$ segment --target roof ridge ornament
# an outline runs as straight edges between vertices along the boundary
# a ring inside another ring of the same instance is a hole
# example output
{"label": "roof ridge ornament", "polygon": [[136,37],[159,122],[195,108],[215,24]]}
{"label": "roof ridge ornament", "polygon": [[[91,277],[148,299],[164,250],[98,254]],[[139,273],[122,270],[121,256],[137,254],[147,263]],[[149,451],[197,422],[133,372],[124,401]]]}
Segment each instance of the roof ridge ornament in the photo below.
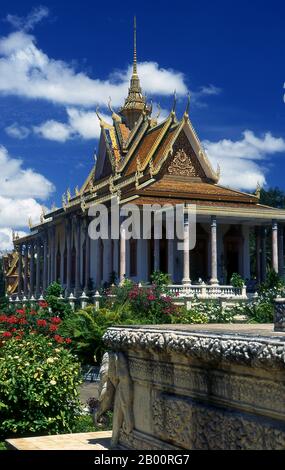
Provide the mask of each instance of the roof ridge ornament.
{"label": "roof ridge ornament", "polygon": [[113,120],[121,123],[121,121],[122,121],[120,116],[113,110],[112,105],[111,106],[112,100],[110,96],[109,95],[108,106],[110,113],[111,111],[111,116]]}
{"label": "roof ridge ornament", "polygon": [[174,90],[173,99],[173,104],[171,112],[172,117],[173,116],[175,116],[175,112],[176,108],[177,100],[176,90]]}
{"label": "roof ridge ornament", "polygon": [[261,187],[261,185],[259,181],[257,181],[257,185],[255,193],[255,196],[259,199],[260,199]]}
{"label": "roof ridge ornament", "polygon": [[187,101],[186,108],[184,112],[184,117],[186,120],[189,116],[190,100],[190,92],[188,92],[187,95]]}

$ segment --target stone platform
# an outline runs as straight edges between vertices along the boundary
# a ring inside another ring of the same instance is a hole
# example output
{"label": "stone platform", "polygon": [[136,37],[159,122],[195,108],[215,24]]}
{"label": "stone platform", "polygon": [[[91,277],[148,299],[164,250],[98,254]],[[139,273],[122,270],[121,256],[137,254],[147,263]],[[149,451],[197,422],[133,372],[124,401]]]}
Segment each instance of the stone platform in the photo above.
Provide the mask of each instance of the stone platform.
{"label": "stone platform", "polygon": [[109,328],[104,336],[104,340],[109,349],[109,371],[108,379],[116,388],[113,424],[113,443],[128,449],[159,449],[262,450],[285,449],[285,332],[274,332],[272,324],[208,324],[204,325],[160,325],[117,327]]}
{"label": "stone platform", "polygon": [[19,450],[95,450],[109,450],[111,441],[112,431],[103,431],[101,432],[77,433],[72,434],[56,435],[11,439],[7,439],[6,442],[10,449]]}

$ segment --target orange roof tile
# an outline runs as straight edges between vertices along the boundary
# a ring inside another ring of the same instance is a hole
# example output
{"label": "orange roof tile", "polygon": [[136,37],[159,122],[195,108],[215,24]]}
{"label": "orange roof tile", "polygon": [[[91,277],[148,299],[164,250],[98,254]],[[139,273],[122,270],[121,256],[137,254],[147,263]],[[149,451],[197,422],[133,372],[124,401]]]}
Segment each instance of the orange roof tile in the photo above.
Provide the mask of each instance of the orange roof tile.
{"label": "orange roof tile", "polygon": [[226,188],[211,183],[181,180],[171,177],[164,177],[139,192],[139,194],[148,194],[166,197],[179,197],[197,199],[212,200],[241,201],[241,202],[258,203],[257,197],[250,195]]}
{"label": "orange roof tile", "polygon": [[131,174],[136,172],[137,166],[137,158],[139,157],[141,164],[143,164],[149,153],[152,147],[152,146],[159,135],[162,129],[162,126],[159,126],[155,128],[150,130],[144,137],[138,146],[136,150],[133,155],[128,167],[127,166],[126,174],[127,176]]}

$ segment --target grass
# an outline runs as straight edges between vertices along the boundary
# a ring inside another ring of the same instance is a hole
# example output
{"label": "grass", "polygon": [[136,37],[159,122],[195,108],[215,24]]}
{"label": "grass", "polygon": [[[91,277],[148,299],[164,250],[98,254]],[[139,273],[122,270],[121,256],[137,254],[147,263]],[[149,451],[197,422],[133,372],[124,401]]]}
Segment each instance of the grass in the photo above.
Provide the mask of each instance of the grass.
{"label": "grass", "polygon": [[99,427],[94,425],[92,415],[88,414],[89,415],[83,415],[79,416],[75,425],[73,429],[73,433],[77,433],[92,432],[110,430],[112,429],[112,413],[108,412],[107,414],[106,412],[106,419],[103,425]]}

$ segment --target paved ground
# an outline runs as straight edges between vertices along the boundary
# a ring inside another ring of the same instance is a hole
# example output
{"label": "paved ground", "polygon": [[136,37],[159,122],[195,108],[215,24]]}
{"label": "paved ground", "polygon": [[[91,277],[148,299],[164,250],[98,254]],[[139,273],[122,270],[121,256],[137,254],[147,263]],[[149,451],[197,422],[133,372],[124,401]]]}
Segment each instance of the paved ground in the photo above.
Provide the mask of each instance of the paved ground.
{"label": "paved ground", "polygon": [[97,382],[85,382],[80,386],[79,390],[81,403],[82,402],[85,406],[87,401],[90,397],[98,399],[98,391],[99,383]]}
{"label": "paved ground", "polygon": [[112,431],[102,431],[98,432],[82,433],[59,435],[55,435],[13,439],[8,439],[6,442],[10,449],[19,450],[106,450],[110,449]]}

